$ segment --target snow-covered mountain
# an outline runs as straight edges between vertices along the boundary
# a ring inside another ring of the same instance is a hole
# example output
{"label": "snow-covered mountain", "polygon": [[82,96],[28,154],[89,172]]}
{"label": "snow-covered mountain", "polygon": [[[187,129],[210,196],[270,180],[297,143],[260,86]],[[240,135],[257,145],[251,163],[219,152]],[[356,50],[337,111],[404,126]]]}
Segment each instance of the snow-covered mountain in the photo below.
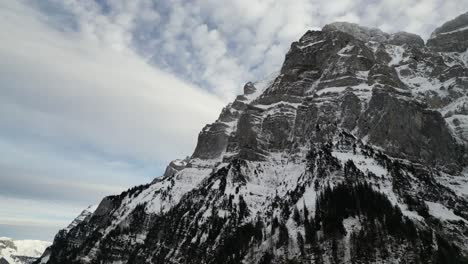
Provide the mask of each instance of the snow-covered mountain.
{"label": "snow-covered mountain", "polygon": [[163,176],[148,184],[134,187],[119,195],[104,198],[96,209],[70,228],[57,233],[53,244],[37,263],[350,263],[467,263],[468,249],[468,45],[468,12],[436,29],[427,44],[417,35],[404,32],[389,34],[377,29],[341,22],[326,25],[321,31],[309,31],[292,44],[279,73],[258,82],[245,84],[244,93],[223,109],[218,119],[200,132],[196,149],[189,159],[172,161]]}
{"label": "snow-covered mountain", "polygon": [[69,231],[91,216],[93,214],[97,207],[97,205],[90,205],[79,214],[63,231],[67,232]]}
{"label": "snow-covered mountain", "polygon": [[33,262],[37,259],[42,255],[46,248],[52,244],[51,242],[42,241],[38,240],[14,240],[10,238],[4,237],[0,237],[0,264],[28,264]]}

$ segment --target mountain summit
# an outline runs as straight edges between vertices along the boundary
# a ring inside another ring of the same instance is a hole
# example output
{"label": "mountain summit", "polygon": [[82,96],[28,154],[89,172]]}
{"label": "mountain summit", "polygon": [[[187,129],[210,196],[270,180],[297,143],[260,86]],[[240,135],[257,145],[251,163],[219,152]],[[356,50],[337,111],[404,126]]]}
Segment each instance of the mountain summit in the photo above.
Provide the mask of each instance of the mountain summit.
{"label": "mountain summit", "polygon": [[189,159],[172,161],[163,176],[146,185],[134,187],[118,195],[104,198],[95,211],[80,217],[72,227],[58,233],[53,244],[36,263],[351,263],[467,263],[468,249],[468,41],[468,21],[466,13],[435,30],[427,44],[417,35],[404,32],[392,34],[350,23],[338,22],[327,25],[320,31],[308,31],[298,41],[293,43],[278,74],[258,82],[245,84],[243,93],[223,109],[218,119],[200,132],[196,149]]}

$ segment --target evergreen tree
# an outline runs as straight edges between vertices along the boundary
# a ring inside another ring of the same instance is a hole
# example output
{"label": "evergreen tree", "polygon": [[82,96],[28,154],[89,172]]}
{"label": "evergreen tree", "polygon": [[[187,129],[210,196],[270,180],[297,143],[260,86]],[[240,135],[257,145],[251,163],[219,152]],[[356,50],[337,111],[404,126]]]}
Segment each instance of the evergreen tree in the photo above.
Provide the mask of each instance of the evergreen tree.
{"label": "evergreen tree", "polygon": [[298,209],[297,206],[295,206],[293,212],[293,220],[299,225],[301,225],[301,217]]}

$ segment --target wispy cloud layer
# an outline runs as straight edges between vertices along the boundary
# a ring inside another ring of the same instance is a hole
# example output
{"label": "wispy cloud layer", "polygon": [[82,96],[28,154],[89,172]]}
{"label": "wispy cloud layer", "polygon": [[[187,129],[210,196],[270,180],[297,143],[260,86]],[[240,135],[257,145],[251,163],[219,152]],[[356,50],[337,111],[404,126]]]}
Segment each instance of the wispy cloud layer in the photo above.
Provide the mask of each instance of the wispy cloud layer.
{"label": "wispy cloud layer", "polygon": [[[76,207],[98,202],[102,196],[119,192],[133,185],[145,183],[160,175],[169,160],[191,154],[200,127],[216,118],[223,104],[221,100],[205,91],[147,64],[143,59],[125,46],[117,48],[102,40],[90,38],[88,34],[81,31],[63,31],[49,25],[49,17],[18,1],[0,3],[0,33],[2,41],[0,51],[0,194],[17,199],[28,199],[32,202],[43,204],[39,207],[45,211],[58,201]],[[28,225],[35,219],[42,224],[35,211],[29,211],[29,207],[17,206],[17,222],[25,218],[24,211],[28,216]],[[5,207],[0,206],[0,224],[11,224],[15,217],[10,212],[8,217],[4,215]]]}
{"label": "wispy cloud layer", "polygon": [[227,101],[240,91],[242,83],[260,78],[278,69],[291,42],[297,40],[306,30],[321,28],[324,24],[336,21],[347,21],[373,27],[378,27],[388,32],[407,31],[420,34],[426,39],[432,30],[446,20],[454,17],[468,8],[468,2],[461,0],[446,1],[440,0],[341,0],[335,1],[313,0],[261,0],[257,1],[239,0],[230,1],[200,0],[187,1],[181,0],[162,1],[144,0],[127,1],[123,0],[93,0],[69,1],[48,0],[49,5],[42,4],[44,10],[51,6],[60,6],[63,15],[57,17],[63,21],[63,17],[68,17],[69,30],[77,29],[91,38],[98,39],[117,49],[130,47],[158,67],[174,73],[183,78],[204,87]]}

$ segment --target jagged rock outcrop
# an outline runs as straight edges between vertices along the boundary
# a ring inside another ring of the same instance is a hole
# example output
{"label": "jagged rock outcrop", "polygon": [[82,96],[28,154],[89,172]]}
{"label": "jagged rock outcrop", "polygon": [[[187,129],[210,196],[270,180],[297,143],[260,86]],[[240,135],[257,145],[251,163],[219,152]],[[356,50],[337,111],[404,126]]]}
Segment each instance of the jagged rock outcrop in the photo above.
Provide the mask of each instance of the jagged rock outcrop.
{"label": "jagged rock outcrop", "polygon": [[335,23],[328,24],[323,27],[322,31],[335,31],[344,32],[352,36],[357,39],[361,40],[365,42],[373,41],[378,42],[383,42],[387,41],[390,35],[384,32],[377,28],[371,28],[358,25],[358,24],[346,22],[333,22]]}
{"label": "jagged rock outcrop", "polygon": [[447,52],[464,52],[467,50],[468,42],[468,12],[459,16],[452,20],[447,22],[437,29],[432,33],[430,38],[427,43],[429,47],[436,51]]}
{"label": "jagged rock outcrop", "polygon": [[177,159],[179,160],[175,160],[171,161],[169,165],[167,166],[163,175],[165,177],[170,177],[177,173],[178,172],[184,169],[187,165],[188,160],[183,160]]}
{"label": "jagged rock outcrop", "polygon": [[322,31],[338,31],[347,33],[360,40],[365,42],[369,42],[386,43],[394,45],[402,45],[406,44],[411,46],[424,47],[424,40],[419,36],[415,34],[401,31],[396,33],[390,34],[384,32],[377,28],[371,28],[358,25],[358,24],[346,22],[336,22],[327,25],[323,27]]}
{"label": "jagged rock outcrop", "polygon": [[361,135],[368,135],[368,142],[383,148],[392,156],[404,158],[411,160],[428,164],[440,168],[444,167],[449,170],[456,170],[457,166],[462,162],[463,153],[456,141],[452,136],[450,131],[440,113],[428,109],[419,103],[392,92],[392,88],[386,89],[382,89],[374,88],[369,106],[360,121]]}
{"label": "jagged rock outcrop", "polygon": [[104,198],[96,210],[69,231],[62,231],[40,261],[51,264],[58,263],[467,263],[468,249],[468,103],[467,55],[459,47],[467,44],[457,37],[456,49],[444,42],[448,31],[462,29],[463,17],[438,28],[426,47],[420,36],[403,32],[392,34],[350,23],[338,22],[327,25],[320,31],[309,31],[290,47],[280,72],[269,79],[244,85],[244,93],[223,109],[218,119],[200,132],[196,149],[189,159],[171,162],[164,176],[148,184],[134,187],[121,194]]}
{"label": "jagged rock outcrop", "polygon": [[68,231],[74,228],[82,222],[87,220],[95,211],[97,207],[95,206],[89,206],[81,212],[67,227],[65,230]]}
{"label": "jagged rock outcrop", "polygon": [[418,35],[406,32],[396,32],[398,33],[391,34],[388,39],[388,43],[393,45],[397,45],[400,46],[405,44],[410,46],[423,47],[424,47],[424,40]]}

